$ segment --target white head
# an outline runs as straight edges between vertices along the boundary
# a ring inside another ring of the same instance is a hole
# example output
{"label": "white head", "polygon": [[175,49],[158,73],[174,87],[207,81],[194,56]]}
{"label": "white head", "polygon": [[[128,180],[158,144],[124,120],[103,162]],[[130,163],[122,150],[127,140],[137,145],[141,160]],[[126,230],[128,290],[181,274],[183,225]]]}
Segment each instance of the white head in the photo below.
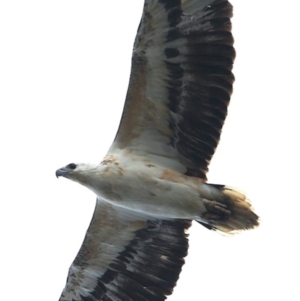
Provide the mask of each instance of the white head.
{"label": "white head", "polygon": [[56,173],[56,177],[64,177],[71,180],[79,183],[85,186],[89,186],[88,184],[90,183],[92,179],[96,177],[98,173],[98,168],[97,170],[98,165],[94,164],[78,163],[80,164],[71,163],[66,166],[57,170]]}

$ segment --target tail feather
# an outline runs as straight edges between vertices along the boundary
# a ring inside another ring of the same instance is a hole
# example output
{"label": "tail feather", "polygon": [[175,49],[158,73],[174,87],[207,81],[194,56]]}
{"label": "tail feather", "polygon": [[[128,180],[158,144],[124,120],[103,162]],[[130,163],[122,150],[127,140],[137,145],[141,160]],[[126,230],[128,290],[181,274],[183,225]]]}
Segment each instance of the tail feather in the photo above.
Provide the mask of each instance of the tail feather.
{"label": "tail feather", "polygon": [[210,229],[217,230],[227,233],[234,232],[240,230],[245,230],[254,228],[259,225],[259,219],[258,215],[254,212],[250,202],[244,194],[238,191],[227,186],[220,185],[208,184],[210,186],[214,189],[218,191],[218,193],[212,193],[217,196],[215,200],[204,199],[205,206],[206,204],[207,212],[203,216],[203,220],[197,222],[203,225]]}

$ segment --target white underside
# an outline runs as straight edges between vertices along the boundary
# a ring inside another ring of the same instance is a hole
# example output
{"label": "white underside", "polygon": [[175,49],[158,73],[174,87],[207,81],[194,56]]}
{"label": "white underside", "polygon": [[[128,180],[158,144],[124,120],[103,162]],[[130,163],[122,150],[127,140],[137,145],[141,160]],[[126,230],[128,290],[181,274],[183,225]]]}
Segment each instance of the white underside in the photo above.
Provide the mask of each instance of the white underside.
{"label": "white underside", "polygon": [[114,205],[122,207],[145,214],[154,216],[157,218],[176,218],[201,220],[201,216],[206,210],[202,199],[218,199],[217,191],[196,178],[186,176],[172,170],[153,165],[136,157],[132,158],[115,155],[108,155],[102,163],[95,169],[93,173],[89,173],[89,178],[84,181],[86,183],[81,183],[90,189],[100,198]]}

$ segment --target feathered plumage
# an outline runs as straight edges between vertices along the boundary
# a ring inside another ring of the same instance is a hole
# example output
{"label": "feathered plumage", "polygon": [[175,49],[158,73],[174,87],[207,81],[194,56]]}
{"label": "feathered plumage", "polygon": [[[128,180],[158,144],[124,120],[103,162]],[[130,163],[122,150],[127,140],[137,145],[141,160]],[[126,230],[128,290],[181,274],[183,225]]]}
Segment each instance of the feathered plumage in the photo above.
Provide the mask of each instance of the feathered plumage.
{"label": "feathered plumage", "polygon": [[120,126],[115,139],[107,155],[100,164],[70,164],[56,172],[57,176],[63,176],[79,183],[94,191],[97,196],[95,212],[82,246],[69,271],[67,283],[59,301],[118,301],[162,301],[171,293],[178,279],[188,248],[187,231],[193,219],[210,229],[229,233],[243,229],[250,229],[258,225],[258,216],[253,212],[250,204],[244,195],[226,186],[206,184],[208,166],[218,144],[223,124],[226,117],[234,79],[232,68],[235,55],[231,30],[232,5],[226,0],[145,0],[143,14],[134,45],[130,81]]}

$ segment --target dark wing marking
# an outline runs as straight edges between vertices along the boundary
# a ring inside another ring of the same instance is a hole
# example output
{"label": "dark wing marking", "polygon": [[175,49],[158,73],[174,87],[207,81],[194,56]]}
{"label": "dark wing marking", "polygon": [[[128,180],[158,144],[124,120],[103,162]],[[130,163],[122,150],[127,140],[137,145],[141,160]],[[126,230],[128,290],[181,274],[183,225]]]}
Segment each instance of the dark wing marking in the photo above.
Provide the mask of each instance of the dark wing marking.
{"label": "dark wing marking", "polygon": [[143,15],[136,39],[133,52],[131,77],[122,118],[118,132],[110,151],[112,153],[124,150],[133,154],[142,156],[154,163],[206,180],[206,172],[219,140],[223,124],[227,114],[227,107],[229,103],[234,77],[231,71],[235,55],[231,30],[232,6],[227,0],[145,0]]}
{"label": "dark wing marking", "polygon": [[93,217],[82,246],[70,269],[66,285],[59,301],[89,301],[108,300],[115,301],[119,300],[126,301],[156,301],[165,300],[166,296],[171,294],[180,274],[184,259],[187,254],[188,244],[186,230],[190,225],[189,221],[148,220],[146,218],[113,206],[98,199]]}

